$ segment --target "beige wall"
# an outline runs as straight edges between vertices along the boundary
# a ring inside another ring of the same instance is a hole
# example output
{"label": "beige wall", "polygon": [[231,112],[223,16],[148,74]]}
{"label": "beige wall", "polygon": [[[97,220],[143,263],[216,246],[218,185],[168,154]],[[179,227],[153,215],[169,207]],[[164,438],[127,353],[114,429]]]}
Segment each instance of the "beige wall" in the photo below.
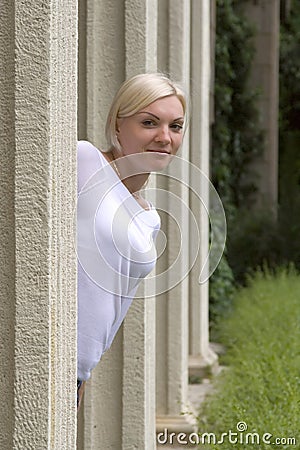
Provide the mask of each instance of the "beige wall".
{"label": "beige wall", "polygon": [[4,2],[1,9],[0,22],[1,37],[0,44],[0,83],[2,95],[0,101],[0,140],[1,164],[0,193],[2,201],[2,210],[0,216],[0,236],[1,242],[0,249],[1,265],[0,280],[1,284],[0,297],[1,312],[0,317],[1,334],[0,359],[1,374],[0,381],[0,391],[3,398],[3,406],[0,413],[1,420],[0,435],[0,441],[5,448],[13,448],[14,420],[14,333],[15,311],[15,249],[14,186],[14,176],[15,162],[14,151],[15,141],[14,118],[14,31],[14,14],[9,2]]}
{"label": "beige wall", "polygon": [[4,449],[68,449],[75,448],[76,413],[74,404],[76,371],[76,267],[74,248],[74,218],[76,183],[76,64],[77,11],[75,2],[41,1],[13,2],[5,1],[1,3],[0,28],[0,69],[1,97],[0,101],[1,169],[0,187],[3,204],[0,223],[1,255],[0,293],[1,297],[1,396],[3,402],[0,414],[0,447]]}

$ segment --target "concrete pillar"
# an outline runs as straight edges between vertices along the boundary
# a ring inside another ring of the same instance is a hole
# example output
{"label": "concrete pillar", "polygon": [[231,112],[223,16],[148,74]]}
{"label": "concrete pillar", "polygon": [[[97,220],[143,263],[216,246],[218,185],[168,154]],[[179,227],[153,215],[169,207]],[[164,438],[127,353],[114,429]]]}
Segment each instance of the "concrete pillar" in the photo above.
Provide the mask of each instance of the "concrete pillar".
{"label": "concrete pillar", "polygon": [[210,104],[209,108],[210,112],[210,125],[214,124],[215,118],[215,54],[216,32],[216,0],[211,0],[209,4],[210,4],[210,49],[209,47],[210,53]]}
{"label": "concrete pillar", "polygon": [[15,47],[14,24],[14,11],[9,0],[2,2],[0,20],[0,87],[2,94],[0,98],[0,134],[1,144],[0,149],[1,161],[0,194],[6,214],[0,213],[0,254],[2,269],[0,273],[0,303],[1,307],[0,322],[1,329],[0,354],[0,365],[1,369],[0,384],[0,392],[3,399],[3,405],[0,411],[0,441],[3,448],[13,448],[15,420],[14,403],[14,356],[15,338],[14,334],[15,326],[15,274],[16,270],[15,253],[14,183],[15,163],[15,129],[14,124],[15,118],[14,97],[15,93],[14,70],[14,53]]}
{"label": "concrete pillar", "polygon": [[[204,173],[209,178],[209,152],[210,130],[210,109],[211,55],[210,50],[211,42],[210,27],[211,19],[210,0],[204,0],[200,2],[192,2],[191,47],[191,134],[191,144],[190,161]],[[208,367],[211,371],[218,360],[209,347],[209,306],[208,281],[199,285],[199,276],[208,254],[209,232],[209,219],[204,206],[197,197],[192,195],[190,199],[190,206],[198,221],[200,233],[200,248],[199,257],[190,273],[189,280],[189,298],[190,302],[189,317],[189,370],[191,375],[202,375]],[[207,208],[209,207],[208,189],[200,189],[201,193]],[[191,240],[190,245],[195,245]],[[197,183],[201,184],[200,178]]]}
{"label": "concrete pillar", "polygon": [[[191,410],[187,397],[188,379],[188,309],[189,287],[188,278],[184,276],[184,269],[188,266],[189,252],[188,246],[182,246],[182,233],[188,233],[189,221],[188,212],[182,205],[189,205],[189,189],[179,180],[188,179],[188,173],[182,173],[188,170],[188,165],[178,165],[177,173],[172,172],[178,180],[164,178],[162,186],[180,199],[183,202],[179,205],[174,198],[170,197],[166,210],[165,229],[168,242],[164,265],[169,268],[177,257],[180,262],[180,268],[177,276],[180,283],[160,296],[157,300],[157,372],[156,376],[157,388],[157,432],[161,432],[166,428],[170,431],[190,433],[194,430],[194,424],[190,415],[181,415],[182,411]],[[169,3],[161,2],[158,27],[159,33],[159,69],[167,71],[173,79],[181,83],[189,95],[190,63],[190,12],[191,2],[187,0],[173,0]],[[179,155],[189,161],[189,130],[185,136],[185,142]],[[173,217],[177,218],[178,223],[174,222]],[[165,30],[166,26],[168,30],[168,36]]]}
{"label": "concrete pillar", "polygon": [[[139,297],[134,301],[125,320],[123,335],[124,340],[123,367],[123,411],[122,434],[122,449],[137,449],[152,450],[156,449],[155,430],[155,304],[153,298],[143,298],[143,292],[147,295],[147,282],[140,289]],[[126,78],[142,72],[155,72],[157,68],[157,0],[125,0],[125,44],[126,66]],[[155,191],[156,181],[153,174],[148,188]],[[152,198],[153,203],[156,204],[156,199]]]}
{"label": "concrete pillar", "polygon": [[[155,311],[153,299],[137,299],[133,303],[122,327],[119,331],[111,348],[103,357],[100,363],[94,371],[87,386],[83,409],[80,414],[78,432],[78,449],[113,450],[133,448],[155,450],[155,390],[154,386],[155,374],[154,346],[155,342]],[[80,29],[86,30],[86,36],[79,40],[79,62],[86,68],[80,67],[81,78],[79,82],[79,105],[80,129],[80,138],[86,138],[99,147],[105,148],[104,127],[108,110],[114,94],[124,79],[141,72],[156,71],[156,40],[157,0],[126,0],[122,4],[108,0],[80,0],[80,21]],[[155,176],[148,185],[155,188]]]}
{"label": "concrete pillar", "polygon": [[[108,0],[79,0],[79,53],[79,138],[88,140],[99,148],[106,148],[105,135],[104,131],[107,114],[114,94],[125,77],[125,44],[124,23],[125,5]],[[120,330],[111,350],[104,355],[100,363],[93,372],[86,388],[83,405],[78,420],[78,450],[113,450],[122,448],[122,435],[121,431],[122,417],[122,398],[123,382],[122,378],[123,364],[123,345],[122,330]]]}
{"label": "concrete pillar", "polygon": [[280,0],[259,0],[255,2],[249,0],[246,3],[246,13],[248,18],[256,27],[255,43],[256,53],[253,63],[253,69],[250,83],[252,87],[258,88],[260,93],[259,106],[261,121],[261,125],[264,131],[265,138],[264,153],[255,164],[255,168],[259,176],[259,197],[257,200],[259,205],[268,204],[276,210],[278,194],[278,99],[279,93],[278,82],[279,48],[280,4]]}
{"label": "concrete pillar", "polygon": [[2,95],[0,101],[1,174],[0,187],[5,211],[0,220],[1,258],[0,291],[2,343],[1,348],[1,396],[3,402],[0,414],[0,448],[75,449],[76,441],[76,259],[74,244],[74,213],[76,205],[76,115],[77,67],[77,3],[67,0],[62,4],[57,0],[34,0],[10,2],[5,0],[1,4],[0,51],[0,82]]}

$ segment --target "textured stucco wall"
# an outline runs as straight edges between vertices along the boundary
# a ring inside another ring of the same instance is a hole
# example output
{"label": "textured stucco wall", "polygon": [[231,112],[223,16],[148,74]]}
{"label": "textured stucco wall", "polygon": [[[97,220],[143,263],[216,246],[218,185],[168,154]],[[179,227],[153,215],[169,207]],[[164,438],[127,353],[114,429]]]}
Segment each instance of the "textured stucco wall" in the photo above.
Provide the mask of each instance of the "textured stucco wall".
{"label": "textured stucco wall", "polygon": [[1,379],[6,384],[1,389],[1,396],[8,405],[0,410],[0,448],[69,449],[75,448],[76,412],[75,398],[76,366],[76,257],[74,245],[74,214],[76,203],[76,156],[77,12],[76,2],[67,0],[62,4],[56,0],[4,2],[4,14],[0,17],[4,23],[0,30],[1,72],[1,124],[1,160],[4,165],[4,177],[0,179],[1,198],[5,198],[7,214],[1,216],[1,264],[4,268],[0,276],[3,313],[0,318],[5,320],[1,355],[6,360],[1,366]]}
{"label": "textured stucco wall", "polygon": [[1,335],[0,346],[0,365],[1,369],[0,384],[0,391],[3,402],[0,413],[1,422],[0,431],[0,447],[8,449],[12,448],[14,423],[14,411],[13,407],[14,397],[13,386],[14,366],[14,317],[15,313],[14,296],[15,248],[14,243],[15,239],[14,224],[14,106],[13,100],[14,96],[14,16],[11,1],[2,1],[0,19],[0,89],[1,93],[0,100],[0,156],[1,160],[0,197],[2,201],[0,217],[0,258],[1,262],[0,281],[0,303],[1,307],[0,322]]}
{"label": "textured stucco wall", "polygon": [[[49,230],[48,216],[49,164],[49,153],[45,151],[48,147],[50,110],[44,106],[48,103],[49,74],[49,49],[45,30],[49,28],[50,5],[46,3],[42,4],[38,2],[33,9],[28,11],[24,3],[18,2],[16,6],[15,15],[16,51],[15,80],[16,84],[15,99],[15,253],[16,260],[15,301],[16,308],[15,325],[15,420],[14,443],[15,448],[30,447],[47,448],[49,420],[48,415],[49,375],[50,356],[49,351],[49,337],[50,329],[48,296],[49,284],[48,248]],[[27,433],[28,422],[36,432]],[[35,20],[37,26],[32,26]]]}

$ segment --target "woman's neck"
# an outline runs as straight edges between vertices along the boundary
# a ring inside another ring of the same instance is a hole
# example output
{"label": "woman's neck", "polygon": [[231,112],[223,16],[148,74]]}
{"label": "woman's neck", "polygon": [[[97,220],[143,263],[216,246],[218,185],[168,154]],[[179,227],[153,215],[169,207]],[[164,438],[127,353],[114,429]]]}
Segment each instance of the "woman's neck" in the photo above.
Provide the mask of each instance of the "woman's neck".
{"label": "woman's neck", "polygon": [[133,176],[126,178],[122,180],[123,183],[126,187],[132,194],[135,193],[139,192],[146,184],[149,177],[149,174],[138,174]]}
{"label": "woman's neck", "polygon": [[[115,151],[111,150],[107,152],[101,152],[107,160],[112,166],[119,177],[128,190],[132,193],[136,193],[142,189],[146,184],[150,174],[148,173],[140,173],[126,177],[126,168],[123,159],[122,164],[118,164],[117,160],[122,157],[115,157]],[[128,172],[132,172],[132,170]]]}

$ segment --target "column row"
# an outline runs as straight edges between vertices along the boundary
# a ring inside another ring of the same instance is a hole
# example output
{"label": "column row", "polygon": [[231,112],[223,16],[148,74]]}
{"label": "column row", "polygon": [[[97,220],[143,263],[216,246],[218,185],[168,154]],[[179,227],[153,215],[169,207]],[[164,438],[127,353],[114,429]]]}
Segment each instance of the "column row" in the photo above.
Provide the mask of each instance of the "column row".
{"label": "column row", "polygon": [[[110,350],[103,357],[88,384],[83,408],[80,414],[78,438],[78,449],[156,449],[155,432],[164,429],[191,432],[196,428],[190,415],[182,415],[182,411],[191,411],[188,395],[188,378],[191,362],[195,371],[215,362],[217,357],[209,350],[208,333],[208,283],[199,284],[199,275],[208,253],[208,204],[201,206],[201,200],[192,196],[193,189],[198,192],[201,181],[190,177],[191,164],[199,168],[208,176],[209,148],[210,33],[210,1],[194,2],[190,0],[127,0],[117,5],[107,0],[81,0],[79,4],[80,16],[79,29],[83,31],[79,38],[79,106],[79,138],[91,140],[96,146],[105,148],[104,126],[109,106],[115,92],[124,79],[141,72],[164,72],[181,84],[191,99],[191,116],[180,155],[181,161],[167,172],[152,176],[147,189],[162,218],[162,231],[167,237],[166,248],[160,257],[153,275],[159,275],[169,268],[168,274],[164,277],[165,289],[144,283],[139,292],[140,298],[135,300]],[[197,243],[189,238],[197,227]],[[196,261],[194,248],[199,245]]]}

